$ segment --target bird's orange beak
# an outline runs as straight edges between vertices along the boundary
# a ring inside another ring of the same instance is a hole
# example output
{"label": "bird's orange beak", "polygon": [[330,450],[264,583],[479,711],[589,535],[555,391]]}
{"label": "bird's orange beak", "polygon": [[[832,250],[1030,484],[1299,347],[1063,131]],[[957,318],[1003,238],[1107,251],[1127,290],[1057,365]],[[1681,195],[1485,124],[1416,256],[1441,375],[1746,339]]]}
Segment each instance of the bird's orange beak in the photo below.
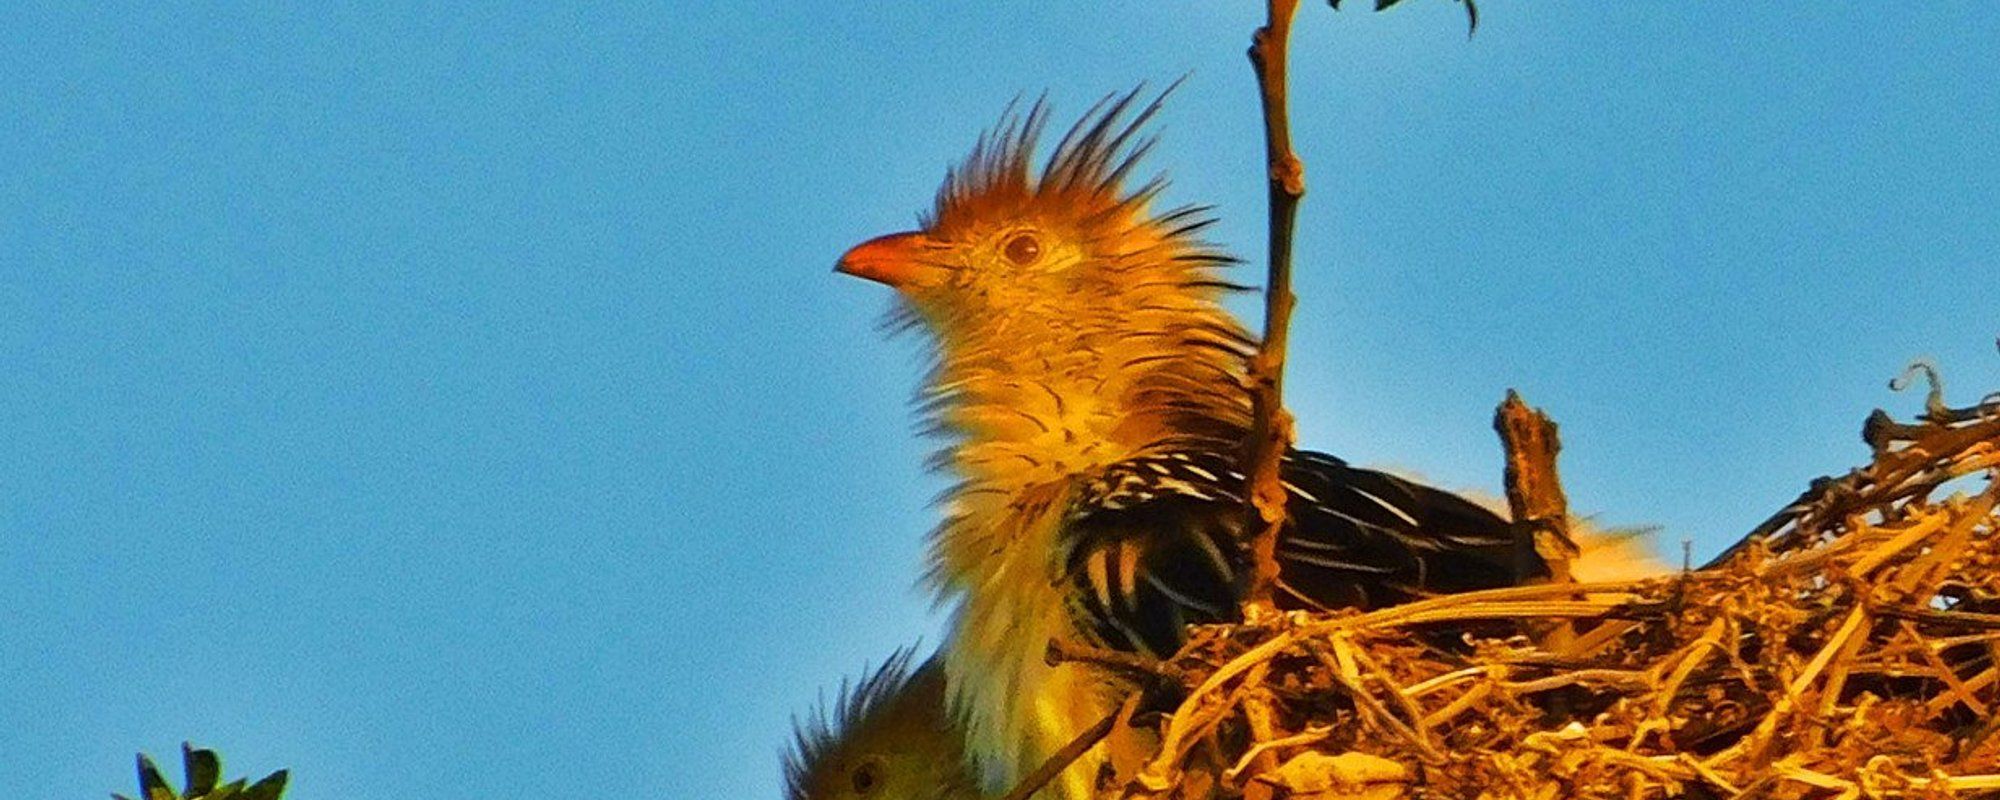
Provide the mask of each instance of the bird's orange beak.
{"label": "bird's orange beak", "polygon": [[913,283],[920,272],[924,271],[924,253],[931,241],[921,233],[912,231],[891,234],[868,240],[847,251],[836,264],[835,271],[879,282],[895,288],[903,288]]}

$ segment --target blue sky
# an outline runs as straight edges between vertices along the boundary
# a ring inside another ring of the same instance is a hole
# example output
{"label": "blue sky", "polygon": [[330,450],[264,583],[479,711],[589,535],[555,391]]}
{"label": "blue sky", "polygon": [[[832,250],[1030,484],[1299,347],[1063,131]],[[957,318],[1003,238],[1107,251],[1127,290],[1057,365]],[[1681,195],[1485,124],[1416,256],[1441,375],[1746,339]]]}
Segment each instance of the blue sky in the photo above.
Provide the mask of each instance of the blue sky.
{"label": "blue sky", "polygon": [[[1170,200],[1216,204],[1219,242],[1259,257],[1263,207],[1255,96],[1242,51],[1261,12],[1255,2],[757,3],[456,7],[417,3],[166,9],[159,4],[8,3],[0,15],[0,546],[0,797],[86,796],[131,788],[130,753],[169,755],[183,738],[221,749],[236,774],[293,767],[295,800],[396,792],[420,796],[776,797],[786,719],[842,676],[937,627],[913,581],[940,477],[923,473],[910,409],[922,344],[879,335],[885,290],[829,272],[849,243],[910,225],[944,171],[1014,96],[1047,91],[1061,117],[1112,91],[1189,76],[1164,113],[1153,165],[1175,178]],[[1306,444],[1470,489],[1498,489],[1491,407],[1511,385],[1562,422],[1571,501],[1613,523],[1657,523],[1706,555],[1795,495],[1810,477],[1858,464],[1863,415],[1920,403],[1883,386],[1912,356],[1935,356],[1960,403],[1999,387],[2000,163],[2000,16],[1980,4],[1484,3],[1480,35],[1468,42],[1455,4],[1412,0],[1384,15],[1306,6],[1294,47],[1295,138],[1308,167],[1289,396]]]}

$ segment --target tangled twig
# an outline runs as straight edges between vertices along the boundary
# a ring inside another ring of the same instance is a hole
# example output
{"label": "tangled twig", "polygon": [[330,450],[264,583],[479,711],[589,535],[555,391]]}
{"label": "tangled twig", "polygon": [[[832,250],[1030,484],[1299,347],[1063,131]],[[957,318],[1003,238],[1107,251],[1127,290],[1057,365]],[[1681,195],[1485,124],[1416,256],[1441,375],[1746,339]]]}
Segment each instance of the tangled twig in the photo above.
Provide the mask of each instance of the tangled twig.
{"label": "tangled twig", "polygon": [[[1367,613],[1294,614],[1194,630],[1189,647],[1172,661],[1196,681],[1158,726],[1159,750],[1131,781],[1106,789],[1113,798],[1180,798],[1181,776],[1219,762],[1225,780],[1198,784],[1231,796],[1263,786],[1296,797],[1665,798],[1701,793],[1782,798],[2000,796],[2000,746],[1991,714],[2000,701],[2000,485],[2000,417],[1948,408],[1897,430],[1895,446],[1877,449],[1874,461],[1788,509],[1780,526],[1702,569],[1645,581],[1527,586],[1436,598]],[[1555,643],[1539,635],[1559,621],[1575,625],[1576,637]],[[1265,722],[1246,724],[1252,703]],[[1963,493],[1936,498],[1947,482]]]}

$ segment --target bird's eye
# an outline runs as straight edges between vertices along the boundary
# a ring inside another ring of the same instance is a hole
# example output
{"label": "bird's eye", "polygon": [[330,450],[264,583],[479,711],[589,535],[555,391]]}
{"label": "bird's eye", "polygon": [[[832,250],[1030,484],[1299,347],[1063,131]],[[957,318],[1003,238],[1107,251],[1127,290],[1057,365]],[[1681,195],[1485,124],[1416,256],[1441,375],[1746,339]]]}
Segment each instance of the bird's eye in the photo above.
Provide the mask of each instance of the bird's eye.
{"label": "bird's eye", "polygon": [[1018,265],[1026,266],[1036,261],[1042,255],[1042,246],[1037,236],[1031,233],[1024,232],[1016,234],[1008,239],[1003,246],[1002,252],[1009,260]]}
{"label": "bird's eye", "polygon": [[856,766],[851,775],[852,786],[857,795],[866,796],[873,792],[880,784],[879,763],[871,759]]}

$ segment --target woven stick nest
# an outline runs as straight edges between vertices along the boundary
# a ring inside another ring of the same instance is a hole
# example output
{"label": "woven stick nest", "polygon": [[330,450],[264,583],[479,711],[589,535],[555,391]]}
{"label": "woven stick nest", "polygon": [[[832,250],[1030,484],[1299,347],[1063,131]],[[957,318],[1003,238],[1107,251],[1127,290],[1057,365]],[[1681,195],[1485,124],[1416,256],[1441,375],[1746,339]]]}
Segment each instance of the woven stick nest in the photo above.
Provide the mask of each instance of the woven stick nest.
{"label": "woven stick nest", "polygon": [[[1202,627],[1174,660],[1150,667],[1152,687],[1111,732],[1106,798],[1342,798],[2000,797],[2000,676],[1993,657],[2000,652],[2000,480],[2000,408],[1950,410],[1935,400],[1917,424],[1897,424],[1878,411],[1863,434],[1876,451],[1873,463],[1840,479],[1824,479],[1709,567],[1639,582],[1541,585],[1445,597],[1367,613],[1280,615],[1247,624]],[[1131,714],[1149,703],[1167,713]]]}

